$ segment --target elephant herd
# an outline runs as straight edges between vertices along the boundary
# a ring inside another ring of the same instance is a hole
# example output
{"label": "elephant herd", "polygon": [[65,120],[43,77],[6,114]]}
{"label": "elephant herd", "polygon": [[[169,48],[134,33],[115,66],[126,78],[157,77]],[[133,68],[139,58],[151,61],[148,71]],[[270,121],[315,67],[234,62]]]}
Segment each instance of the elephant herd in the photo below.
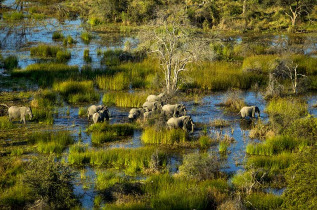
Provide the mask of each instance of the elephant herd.
{"label": "elephant herd", "polygon": [[[146,101],[142,106],[142,108],[132,108],[129,112],[128,117],[130,121],[136,120],[141,118],[145,121],[154,117],[158,115],[164,116],[165,119],[168,119],[166,123],[167,128],[171,129],[176,128],[180,128],[187,131],[194,131],[194,124],[192,118],[186,114],[186,107],[182,104],[163,104],[167,102],[167,97],[164,93],[157,95],[149,95],[146,100]],[[92,119],[94,123],[103,122],[106,120],[109,120],[110,116],[109,111],[107,107],[103,105],[92,105],[88,107],[87,114],[88,120]],[[33,116],[31,107],[21,106],[23,107],[13,106],[9,107],[4,104],[0,104],[7,107],[8,109],[9,120],[11,121],[14,119],[20,119],[20,122],[26,123],[26,117],[28,116],[30,121]],[[239,113],[242,118],[254,118],[257,113],[260,118],[260,109],[256,106],[246,106],[241,109]]]}
{"label": "elephant herd", "polygon": [[149,95],[146,100],[146,101],[142,106],[142,108],[132,108],[129,113],[128,119],[132,121],[140,118],[146,121],[156,115],[160,115],[164,116],[167,120],[166,125],[169,129],[176,128],[180,128],[187,131],[194,131],[194,125],[193,121],[190,116],[186,116],[186,107],[182,104],[164,104],[167,100],[167,96],[163,93],[157,95]]}

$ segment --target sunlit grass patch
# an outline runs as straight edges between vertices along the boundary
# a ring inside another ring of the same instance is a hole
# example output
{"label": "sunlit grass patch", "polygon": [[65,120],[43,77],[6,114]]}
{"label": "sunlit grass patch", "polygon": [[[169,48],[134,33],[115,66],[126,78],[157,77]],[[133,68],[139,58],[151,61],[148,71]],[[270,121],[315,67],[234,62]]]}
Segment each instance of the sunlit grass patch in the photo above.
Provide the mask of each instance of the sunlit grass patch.
{"label": "sunlit grass patch", "polygon": [[99,100],[99,95],[94,89],[93,82],[91,81],[78,81],[68,80],[70,81],[66,81],[59,83],[54,84],[53,88],[61,94],[69,103],[76,104],[76,103],[95,102]]}
{"label": "sunlit grass patch", "polygon": [[14,127],[13,123],[9,120],[8,116],[1,116],[0,119],[0,129],[10,129]]}
{"label": "sunlit grass patch", "polygon": [[221,141],[219,142],[218,151],[221,153],[226,153],[228,149],[228,148],[230,145],[230,143],[226,141]]}
{"label": "sunlit grass patch", "polygon": [[65,131],[60,131],[58,132],[49,132],[35,133],[28,136],[28,142],[31,144],[35,144],[35,145],[37,149],[40,153],[49,154],[54,153],[61,154],[66,147],[67,146],[73,143],[74,141],[69,132]]}
{"label": "sunlit grass patch", "polygon": [[287,151],[291,152],[296,149],[296,148],[302,141],[296,139],[291,137],[283,136],[277,136],[275,137],[269,138],[263,143],[254,144],[252,143],[247,145],[246,150],[247,153],[253,155],[263,155],[272,156],[273,154],[277,154],[283,152],[283,151]]}
{"label": "sunlit grass patch", "polygon": [[115,185],[115,184],[122,183],[125,181],[125,177],[122,176],[122,174],[119,174],[114,171],[110,171],[112,170],[108,171],[97,171],[96,174],[97,176],[95,181],[97,190],[104,190],[109,188]]}
{"label": "sunlit grass patch", "polygon": [[56,57],[57,52],[62,50],[62,48],[58,46],[52,45],[42,44],[38,44],[40,45],[31,48],[30,51],[31,56],[41,57],[46,58],[52,57]]}
{"label": "sunlit grass patch", "polygon": [[189,140],[189,137],[187,132],[183,130],[179,129],[173,129],[169,130],[167,129],[157,130],[157,129],[153,127],[148,127],[150,128],[145,128],[144,132],[142,134],[141,138],[142,142],[146,143],[147,144],[165,144],[184,143]]}
{"label": "sunlit grass patch", "polygon": [[263,209],[280,209],[283,202],[283,200],[281,196],[273,195],[274,194],[258,193],[252,193],[246,197],[244,202],[245,204],[248,208]]}
{"label": "sunlit grass patch", "polygon": [[[152,147],[140,147],[142,148],[132,149],[118,148],[103,150],[93,150],[93,149],[82,152],[75,151],[74,149],[70,150],[68,157],[69,163],[75,165],[84,165],[88,163],[92,166],[109,168],[124,169],[125,172],[129,174],[134,174],[139,172],[143,173],[151,169],[152,165],[153,154],[155,154],[157,150]],[[158,164],[158,167],[166,167],[167,163],[167,156],[165,152],[158,151],[156,157],[158,159],[154,161]]]}
{"label": "sunlit grass patch", "polygon": [[130,82],[130,78],[126,74],[122,72],[123,73],[118,73],[113,76],[97,76],[96,78],[97,87],[103,90],[125,90],[129,89]]}
{"label": "sunlit grass patch", "polygon": [[121,92],[118,92],[114,93],[105,93],[102,100],[105,105],[111,106],[113,105],[121,107],[142,107],[143,103],[145,102],[148,95],[148,94],[143,92],[129,93]]}
{"label": "sunlit grass patch", "polygon": [[294,158],[294,154],[288,153],[281,153],[281,154],[273,156],[252,156],[248,158],[247,163],[246,165],[250,167],[261,168],[267,169],[270,170],[278,170],[288,168],[291,164]]}
{"label": "sunlit grass patch", "polygon": [[242,69],[247,72],[249,71],[252,72],[252,71],[258,73],[268,73],[272,72],[276,68],[279,63],[278,61],[279,57],[278,55],[256,55],[248,57],[247,57],[244,59]]}
{"label": "sunlit grass patch", "polygon": [[80,107],[78,111],[78,115],[81,117],[86,117],[87,115],[88,108],[84,107]]}
{"label": "sunlit grass patch", "polygon": [[204,136],[200,136],[198,140],[199,143],[201,148],[204,149],[208,149],[211,145],[214,141],[215,142],[213,139],[206,135],[202,135]]}
{"label": "sunlit grass patch", "polygon": [[3,13],[2,18],[3,16],[3,19],[14,21],[21,20],[24,18],[24,14],[22,12],[14,11],[12,12],[7,12]]}

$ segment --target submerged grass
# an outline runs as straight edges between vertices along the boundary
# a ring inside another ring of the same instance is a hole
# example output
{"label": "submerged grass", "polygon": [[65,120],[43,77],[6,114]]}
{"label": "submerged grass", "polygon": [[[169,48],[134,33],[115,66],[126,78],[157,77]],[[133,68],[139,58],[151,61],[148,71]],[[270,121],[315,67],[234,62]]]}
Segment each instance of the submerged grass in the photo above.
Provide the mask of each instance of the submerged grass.
{"label": "submerged grass", "polygon": [[122,92],[118,92],[114,93],[105,93],[102,100],[105,105],[109,106],[116,105],[114,106],[125,107],[141,107],[144,102],[145,102],[148,95],[147,93],[143,92],[129,93]]}
{"label": "submerged grass", "polygon": [[146,143],[147,144],[172,144],[177,143],[181,144],[184,143],[189,140],[189,137],[187,132],[183,130],[179,129],[173,129],[169,130],[167,129],[157,130],[156,128],[150,127],[149,128],[145,128],[144,132],[142,134],[141,138],[142,142]]}

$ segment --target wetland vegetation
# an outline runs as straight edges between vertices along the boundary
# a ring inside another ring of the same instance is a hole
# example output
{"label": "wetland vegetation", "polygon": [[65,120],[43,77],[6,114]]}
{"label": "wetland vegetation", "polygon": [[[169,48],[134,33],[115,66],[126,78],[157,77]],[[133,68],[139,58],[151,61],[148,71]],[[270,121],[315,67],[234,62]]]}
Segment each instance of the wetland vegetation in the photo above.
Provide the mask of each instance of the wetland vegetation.
{"label": "wetland vegetation", "polygon": [[[215,1],[207,0],[168,1],[154,0],[52,0],[0,0],[0,209],[219,209],[316,209],[317,168],[317,111],[316,107],[317,93],[317,3],[312,0]],[[253,117],[256,110],[242,118],[241,109],[247,106],[260,108],[259,117]],[[100,109],[91,113],[93,103],[102,105]],[[106,109],[107,117],[100,117]],[[31,110],[28,116],[23,110]]]}

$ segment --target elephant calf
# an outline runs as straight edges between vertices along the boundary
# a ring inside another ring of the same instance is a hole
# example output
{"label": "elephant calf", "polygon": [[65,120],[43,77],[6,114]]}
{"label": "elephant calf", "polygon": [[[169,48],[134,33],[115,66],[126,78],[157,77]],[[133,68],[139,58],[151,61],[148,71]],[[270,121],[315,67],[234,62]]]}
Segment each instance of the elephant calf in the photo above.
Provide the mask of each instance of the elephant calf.
{"label": "elephant calf", "polygon": [[176,129],[180,128],[186,131],[189,131],[189,129],[192,133],[194,130],[194,124],[190,116],[183,116],[181,117],[174,117],[170,118],[167,122],[167,127],[170,129]]}
{"label": "elephant calf", "polygon": [[109,115],[108,110],[102,110],[98,111],[99,112],[93,114],[93,118],[92,116],[94,124],[96,124],[98,122],[104,122],[105,118],[107,120],[109,120]]}
{"label": "elephant calf", "polygon": [[88,117],[88,120],[96,113],[101,110],[107,110],[107,107],[103,105],[90,105],[92,106],[88,107],[87,113]]}
{"label": "elephant calf", "polygon": [[160,111],[162,107],[162,103],[160,102],[154,101],[156,102],[145,102],[142,106],[145,112],[154,111]]}
{"label": "elephant calf", "polygon": [[33,116],[32,111],[30,107],[26,107],[24,106],[22,107],[12,106],[8,109],[9,119],[11,122],[13,118],[14,119],[20,119],[20,122],[24,122],[22,123],[26,124],[26,116],[28,115],[30,120],[31,120]]}
{"label": "elephant calf", "polygon": [[143,109],[141,108],[132,108],[129,113],[129,117],[128,115],[129,120],[135,120],[141,116],[143,112]]}
{"label": "elephant calf", "polygon": [[255,113],[258,113],[258,117],[260,117],[260,111],[258,107],[256,106],[246,106],[242,108],[239,113],[240,113],[242,118],[250,117],[250,118],[252,117],[253,118],[255,117]]}

